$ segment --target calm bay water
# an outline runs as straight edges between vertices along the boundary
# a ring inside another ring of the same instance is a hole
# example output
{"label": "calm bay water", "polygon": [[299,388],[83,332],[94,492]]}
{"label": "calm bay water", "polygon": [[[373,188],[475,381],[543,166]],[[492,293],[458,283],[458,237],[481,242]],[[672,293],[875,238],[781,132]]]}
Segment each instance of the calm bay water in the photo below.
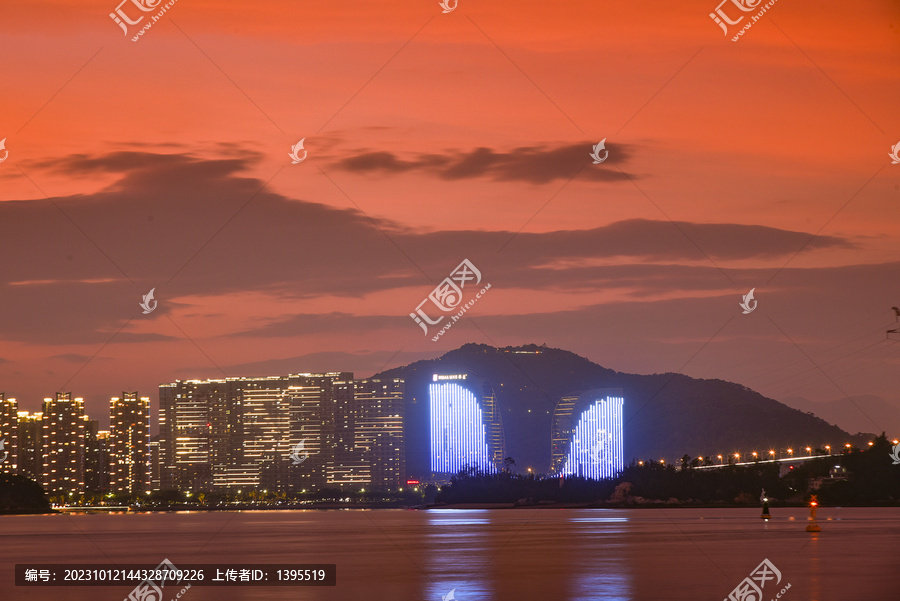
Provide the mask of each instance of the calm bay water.
{"label": "calm bay water", "polygon": [[[819,510],[820,534],[805,533],[807,510],[774,508],[774,520],[763,522],[755,509],[677,509],[593,510],[520,508],[513,510],[383,510],[52,515],[42,516],[0,516],[0,601],[122,601],[133,587],[15,587],[13,573],[15,563],[158,563],[165,557],[175,563],[336,563],[337,587],[190,587],[180,601],[357,600],[373,599],[439,601],[453,589],[457,601],[706,600],[722,600],[767,557],[782,573],[781,584],[768,583],[762,600],[768,601],[790,582],[780,601],[880,601],[900,598],[900,508],[823,508]],[[164,601],[172,601],[182,587],[169,584]]]}

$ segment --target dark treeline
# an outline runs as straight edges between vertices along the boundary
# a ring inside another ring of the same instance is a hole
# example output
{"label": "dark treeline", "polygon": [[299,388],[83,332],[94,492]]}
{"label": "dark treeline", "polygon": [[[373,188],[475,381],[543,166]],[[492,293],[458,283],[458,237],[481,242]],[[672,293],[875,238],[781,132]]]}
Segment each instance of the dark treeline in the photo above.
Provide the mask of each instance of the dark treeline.
{"label": "dark treeline", "polygon": [[0,514],[9,513],[33,513],[50,511],[50,504],[41,485],[21,475],[7,474],[0,474]]}
{"label": "dark treeline", "polygon": [[[852,448],[839,457],[829,457],[797,463],[781,477],[779,464],[773,463],[715,468],[701,468],[699,462],[685,455],[678,466],[650,460],[629,464],[617,478],[599,481],[570,477],[564,479],[514,474],[509,468],[497,474],[486,474],[473,470],[462,471],[451,479],[450,484],[441,488],[435,500],[439,503],[517,503],[521,504],[586,503],[610,506],[638,506],[648,504],[759,504],[763,488],[771,503],[800,504],[807,502],[811,493],[817,493],[820,503],[834,505],[860,505],[897,504],[900,500],[900,466],[892,463],[890,442],[882,435],[866,450]],[[846,479],[832,478],[830,472],[838,464],[847,471]],[[821,488],[810,490],[817,483]]]}

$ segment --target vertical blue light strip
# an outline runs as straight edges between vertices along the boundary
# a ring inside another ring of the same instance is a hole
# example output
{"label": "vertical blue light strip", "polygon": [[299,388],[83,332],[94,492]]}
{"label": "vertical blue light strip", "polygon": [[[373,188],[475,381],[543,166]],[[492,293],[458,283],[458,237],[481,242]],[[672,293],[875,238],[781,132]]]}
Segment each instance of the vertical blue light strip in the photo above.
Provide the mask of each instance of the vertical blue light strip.
{"label": "vertical blue light strip", "polygon": [[624,464],[623,427],[622,418],[624,398],[608,396],[602,400],[598,400],[583,411],[574,430],[568,453],[561,469],[561,474],[579,476],[596,480],[614,477],[623,471]]}
{"label": "vertical blue light strip", "polygon": [[480,405],[472,392],[456,383],[434,383],[429,385],[431,449],[431,471],[436,474],[455,474],[466,468],[474,468],[486,473],[492,473],[496,470],[491,462],[487,437],[487,430]]}

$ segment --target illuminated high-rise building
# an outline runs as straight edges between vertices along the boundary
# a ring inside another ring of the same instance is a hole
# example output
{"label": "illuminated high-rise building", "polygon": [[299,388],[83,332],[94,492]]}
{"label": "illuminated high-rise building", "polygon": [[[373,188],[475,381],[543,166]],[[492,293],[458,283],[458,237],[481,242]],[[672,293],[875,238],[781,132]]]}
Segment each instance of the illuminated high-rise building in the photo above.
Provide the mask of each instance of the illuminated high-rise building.
{"label": "illuminated high-rise building", "polygon": [[355,380],[335,383],[334,438],[334,453],[328,471],[328,486],[357,487],[368,490],[386,490],[399,488],[405,481],[405,452],[403,420],[404,379],[383,379]]}
{"label": "illuminated high-rise building", "polygon": [[17,455],[17,472],[21,475],[40,483],[42,479],[43,468],[42,445],[42,422],[43,414],[39,412],[32,414],[26,411],[19,411],[17,416],[18,422]]}
{"label": "illuminated high-rise building", "polygon": [[137,392],[123,392],[121,397],[111,397],[110,405],[109,458],[111,465],[109,484],[111,491],[132,495],[142,494],[150,490],[150,397],[139,397]]}
{"label": "illuminated high-rise building", "polygon": [[227,388],[224,381],[199,381],[177,382],[159,385],[159,411],[160,475],[161,489],[203,490],[212,488],[210,438],[212,422],[211,415],[216,404],[214,398],[227,396]]}
{"label": "illuminated high-rise building", "polygon": [[109,449],[109,431],[99,430],[99,421],[90,419],[85,416],[85,465],[84,472],[86,493],[104,494],[110,492],[110,483],[111,465]]}
{"label": "illuminated high-rise building", "polygon": [[552,455],[552,467],[556,473],[593,479],[612,478],[623,470],[623,398],[621,389],[595,389],[576,396],[564,397],[557,406],[553,416],[551,445]]}
{"label": "illuminated high-rise building", "polygon": [[391,489],[404,484],[406,479],[405,460],[404,409],[405,380],[397,378],[356,380],[355,401],[357,418],[354,436],[355,447],[362,455],[363,459],[370,467],[372,489]]}
{"label": "illuminated high-rise building", "polygon": [[288,391],[290,406],[290,430],[287,454],[279,453],[278,459],[285,467],[288,477],[279,483],[279,487],[283,487],[285,481],[288,488],[294,490],[315,489],[326,487],[328,480],[328,470],[334,459],[335,427],[334,411],[335,405],[335,382],[353,380],[353,374],[348,372],[331,372],[326,374],[304,374],[294,377]]}
{"label": "illuminated high-rise building", "polygon": [[159,444],[160,466],[160,487],[193,490],[257,488],[318,488],[326,485],[328,465],[332,459],[334,432],[334,382],[352,379],[352,374],[344,371],[318,374],[299,374],[258,378],[238,378],[180,381],[160,386],[160,429]]}
{"label": "illuminated high-rise building", "polygon": [[495,395],[487,382],[472,378],[465,374],[434,374],[429,389],[430,460],[432,476],[437,477],[455,474],[461,470],[472,469],[487,473],[493,473],[499,470],[505,453],[505,443],[500,412]]}
{"label": "illuminated high-rise building", "polygon": [[333,451],[327,469],[327,481],[338,488],[363,489],[371,482],[371,467],[356,447],[356,429],[360,417],[356,402],[356,383],[352,380],[335,382],[334,399]]}
{"label": "illuminated high-rise building", "polygon": [[551,473],[556,474],[560,472],[571,442],[571,436],[576,425],[573,421],[574,409],[579,397],[575,395],[563,396],[556,406],[553,414],[551,426]]}
{"label": "illuminated high-rise building", "polygon": [[5,393],[0,393],[0,473],[18,473],[19,455],[18,430],[18,405],[15,398],[5,398]]}
{"label": "illuminated high-rise building", "polygon": [[44,398],[43,415],[41,424],[42,440],[42,467],[41,482],[49,495],[66,493],[79,494],[84,493],[85,428],[84,411],[84,402],[82,398],[72,398],[71,393],[57,393],[55,398]]}
{"label": "illuminated high-rise building", "polygon": [[159,449],[159,444],[158,440],[151,439],[150,446],[150,463],[151,485],[151,491],[160,491],[160,472]]}

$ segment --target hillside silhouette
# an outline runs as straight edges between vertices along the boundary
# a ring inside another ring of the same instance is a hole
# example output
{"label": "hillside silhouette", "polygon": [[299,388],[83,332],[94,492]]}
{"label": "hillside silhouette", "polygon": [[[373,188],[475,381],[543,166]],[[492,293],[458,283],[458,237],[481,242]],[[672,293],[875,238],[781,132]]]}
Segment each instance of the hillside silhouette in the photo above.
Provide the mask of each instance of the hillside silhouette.
{"label": "hillside silhouette", "polygon": [[863,444],[869,439],[862,435],[853,436],[815,416],[793,409],[741,385],[716,379],[698,379],[675,373],[640,375],[609,370],[569,351],[535,345],[500,348],[470,342],[435,359],[419,361],[382,372],[372,377],[400,377],[406,379],[407,471],[411,477],[424,476],[429,472],[428,386],[434,373],[464,373],[487,380],[493,386],[502,414],[508,456],[514,457],[518,472],[530,467],[537,473],[547,473],[550,465],[550,437],[552,412],[561,397],[597,388],[622,388],[624,396],[624,447],[626,464],[633,459],[664,459],[673,463],[685,453],[695,457],[793,447],[798,454],[807,446],[819,448],[829,444],[836,449],[846,443]]}

